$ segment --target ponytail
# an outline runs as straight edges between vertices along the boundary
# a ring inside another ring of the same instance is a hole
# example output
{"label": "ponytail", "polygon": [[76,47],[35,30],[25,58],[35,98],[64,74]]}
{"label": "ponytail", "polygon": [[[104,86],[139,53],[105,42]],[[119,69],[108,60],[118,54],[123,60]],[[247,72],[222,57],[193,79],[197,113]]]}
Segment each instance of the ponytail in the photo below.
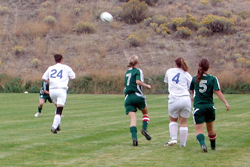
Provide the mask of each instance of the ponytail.
{"label": "ponytail", "polygon": [[131,67],[134,68],[134,67],[138,62],[138,56],[134,55],[132,56],[131,57],[129,63],[127,66],[127,67]]}
{"label": "ponytail", "polygon": [[175,59],[175,62],[178,68],[180,68],[185,71],[185,72],[189,70],[189,69],[186,63],[185,64],[185,60],[183,58],[179,57],[180,58]]}
{"label": "ponytail", "polygon": [[207,59],[203,58],[204,59],[200,59],[202,60],[200,61],[198,66],[199,66],[195,80],[197,84],[198,83],[200,82],[205,71],[207,71],[209,68],[209,63]]}

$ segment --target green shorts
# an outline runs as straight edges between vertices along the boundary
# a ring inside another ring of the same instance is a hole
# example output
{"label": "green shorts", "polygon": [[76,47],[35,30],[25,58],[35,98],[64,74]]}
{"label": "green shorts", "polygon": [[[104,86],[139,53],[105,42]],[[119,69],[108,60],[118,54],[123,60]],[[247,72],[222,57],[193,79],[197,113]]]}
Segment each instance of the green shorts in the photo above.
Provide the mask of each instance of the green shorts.
{"label": "green shorts", "polygon": [[49,95],[45,94],[47,95],[44,95],[40,94],[39,97],[39,99],[44,99],[45,103],[46,103],[47,99],[51,104],[52,102],[52,100]]}
{"label": "green shorts", "polygon": [[133,93],[131,94],[127,94],[125,98],[124,104],[126,111],[126,115],[130,112],[136,112],[138,107],[139,110],[145,109],[144,108],[147,106],[146,101],[144,96],[140,96],[140,94],[137,94]]}
{"label": "green shorts", "polygon": [[200,124],[206,122],[213,122],[215,119],[215,110],[216,110],[215,106],[209,106],[203,107],[203,106],[198,108],[194,108],[193,113],[193,117],[195,125],[196,124]]}

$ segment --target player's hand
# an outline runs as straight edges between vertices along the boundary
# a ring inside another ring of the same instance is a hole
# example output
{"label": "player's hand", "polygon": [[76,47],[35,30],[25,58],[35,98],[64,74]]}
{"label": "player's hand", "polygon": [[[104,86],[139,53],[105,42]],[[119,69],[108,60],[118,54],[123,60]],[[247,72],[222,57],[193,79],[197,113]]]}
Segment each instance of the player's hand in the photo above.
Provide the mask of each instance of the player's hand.
{"label": "player's hand", "polygon": [[226,107],[227,112],[230,108],[230,106],[227,102],[225,105]]}
{"label": "player's hand", "polygon": [[151,85],[146,85],[147,90],[148,89],[151,89]]}

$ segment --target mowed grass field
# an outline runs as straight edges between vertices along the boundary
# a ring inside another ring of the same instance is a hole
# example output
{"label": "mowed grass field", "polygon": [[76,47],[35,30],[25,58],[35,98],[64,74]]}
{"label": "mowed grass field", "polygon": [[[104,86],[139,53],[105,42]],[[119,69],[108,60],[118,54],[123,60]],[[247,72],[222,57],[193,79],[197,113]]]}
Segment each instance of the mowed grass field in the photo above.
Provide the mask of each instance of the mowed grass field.
{"label": "mowed grass field", "polygon": [[[212,151],[208,146],[208,153],[202,153],[199,145],[196,140],[192,117],[188,118],[189,134],[186,148],[179,147],[179,142],[176,146],[170,147],[163,147],[164,143],[169,140],[167,104],[167,95],[147,95],[147,101],[150,113],[150,122],[148,130],[152,137],[152,141],[148,141],[140,134],[142,113],[137,112],[138,124],[138,137],[139,147],[133,147],[129,130],[129,118],[125,114],[123,103],[124,95],[95,95],[73,94],[68,95],[67,102],[63,112],[64,117],[62,118],[61,131],[57,134],[52,134],[50,130],[52,123],[55,110],[55,106],[48,103],[44,105],[42,113],[37,119],[33,116],[37,112],[38,100],[38,94],[0,94],[1,99],[0,106],[0,166],[94,166],[115,167],[148,166],[163,167],[172,166],[241,166],[250,166],[250,133],[249,129],[250,123],[250,95],[225,95],[231,106],[230,110],[226,111],[223,103],[215,96],[215,102],[217,109],[216,114],[215,129],[217,133],[217,151]],[[205,143],[209,146],[208,136]]]}

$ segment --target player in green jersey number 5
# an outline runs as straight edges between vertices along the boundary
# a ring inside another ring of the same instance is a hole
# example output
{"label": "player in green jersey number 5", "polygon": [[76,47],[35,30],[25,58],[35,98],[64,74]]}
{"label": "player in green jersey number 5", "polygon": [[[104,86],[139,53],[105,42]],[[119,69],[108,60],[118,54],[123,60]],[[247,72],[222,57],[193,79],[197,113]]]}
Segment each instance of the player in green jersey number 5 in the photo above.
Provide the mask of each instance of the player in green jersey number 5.
{"label": "player in green jersey number 5", "polygon": [[143,116],[142,121],[143,123],[141,132],[145,137],[147,140],[151,140],[151,138],[147,131],[147,127],[149,122],[148,107],[147,109],[146,99],[142,92],[142,87],[146,87],[147,89],[151,89],[150,85],[144,83],[144,79],[142,70],[136,67],[139,65],[138,56],[134,55],[135,56],[131,56],[130,61],[128,67],[130,67],[125,74],[125,83],[124,81],[125,90],[124,88],[125,98],[124,105],[126,110],[126,114],[129,115],[130,121],[131,121],[130,126],[130,130],[132,137],[133,146],[138,146],[137,132],[136,121],[136,114],[137,108],[142,111]]}
{"label": "player in green jersey number 5", "polygon": [[199,63],[198,71],[197,75],[193,77],[192,81],[190,86],[191,94],[194,95],[194,104],[193,117],[195,125],[196,133],[196,137],[201,147],[202,151],[203,152],[207,152],[207,147],[205,143],[205,137],[203,131],[203,125],[205,121],[206,125],[206,126],[211,147],[212,151],[216,149],[216,143],[215,141],[217,136],[213,128],[213,123],[215,119],[215,108],[213,100],[213,92],[217,93],[216,94],[223,103],[224,101],[225,107],[226,105],[226,110],[230,110],[230,106],[224,97],[220,89],[220,86],[217,78],[214,76],[208,74],[209,64],[208,60],[203,58]]}

